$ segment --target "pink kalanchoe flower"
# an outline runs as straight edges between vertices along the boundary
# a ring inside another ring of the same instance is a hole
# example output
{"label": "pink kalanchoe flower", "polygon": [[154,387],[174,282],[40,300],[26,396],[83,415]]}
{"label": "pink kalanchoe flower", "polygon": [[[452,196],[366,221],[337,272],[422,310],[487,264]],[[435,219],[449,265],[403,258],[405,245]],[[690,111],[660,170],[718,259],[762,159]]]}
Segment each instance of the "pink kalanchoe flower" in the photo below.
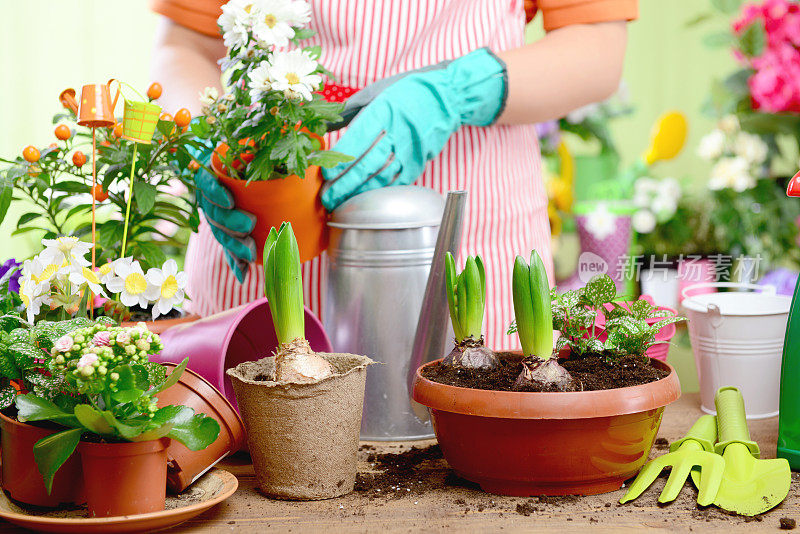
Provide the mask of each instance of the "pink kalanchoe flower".
{"label": "pink kalanchoe flower", "polygon": [[74,339],[69,335],[65,335],[60,338],[54,343],[54,348],[59,352],[66,352],[71,350],[74,345]]}
{"label": "pink kalanchoe flower", "polygon": [[93,337],[93,343],[95,346],[102,347],[110,346],[110,332],[106,331],[101,331],[96,333]]}
{"label": "pink kalanchoe flower", "polygon": [[118,344],[123,345],[129,343],[131,339],[130,333],[124,330],[119,332],[116,336],[116,340]]}
{"label": "pink kalanchoe flower", "polygon": [[86,354],[82,356],[79,360],[77,364],[77,368],[80,369],[91,366],[98,360],[97,354],[89,353],[91,354]]}

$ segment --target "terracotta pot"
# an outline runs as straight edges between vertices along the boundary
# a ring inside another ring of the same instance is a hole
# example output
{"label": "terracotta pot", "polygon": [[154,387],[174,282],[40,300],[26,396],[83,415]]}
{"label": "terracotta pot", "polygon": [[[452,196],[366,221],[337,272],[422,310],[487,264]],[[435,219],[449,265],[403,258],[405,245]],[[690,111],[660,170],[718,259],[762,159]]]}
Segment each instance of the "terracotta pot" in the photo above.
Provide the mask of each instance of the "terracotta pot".
{"label": "terracotta pot", "polygon": [[140,514],[161,511],[165,508],[167,460],[167,448],[170,442],[169,437],[157,440],[138,442],[114,443],[95,443],[83,442],[79,444],[79,448],[84,475],[89,513],[90,517],[105,517]]}
{"label": "terracotta pot", "polygon": [[81,463],[76,454],[66,461],[55,475],[51,493],[48,495],[33,456],[33,446],[38,440],[58,432],[58,429],[49,429],[20,422],[0,413],[0,427],[2,447],[2,488],[15,500],[26,504],[49,507],[56,507],[62,504],[85,503]]}
{"label": "terracotta pot", "polygon": [[[215,419],[220,424],[220,433],[217,439],[205,449],[198,451],[192,451],[178,441],[172,440],[167,449],[168,462],[167,485],[170,490],[177,493],[182,491],[226,456],[241,449],[245,443],[244,427],[243,422],[234,408],[221,393],[202,377],[186,368],[178,383],[162,392],[158,396],[158,406],[183,405],[194,409],[195,413],[202,413]],[[171,370],[177,366],[171,363],[164,363]]]}
{"label": "terracotta pot", "polygon": [[304,262],[314,258],[328,247],[328,214],[320,201],[320,190],[324,182],[319,166],[312,166],[307,169],[304,180],[294,174],[281,179],[248,182],[229,176],[225,171],[216,153],[212,159],[211,167],[220,180],[230,191],[237,207],[256,216],[257,222],[251,235],[255,241],[258,264],[263,262],[263,247],[271,227],[278,228],[284,221],[291,222],[299,246],[300,260]]}
{"label": "terracotta pot", "polygon": [[417,370],[414,382],[413,399],[429,408],[434,429],[444,456],[454,471],[464,478],[478,483],[486,492],[516,496],[594,494],[617,490],[643,466],[658,432],[664,407],[680,397],[680,384],[674,369],[666,363],[651,359],[652,365],[670,371],[668,376],[658,381],[638,386],[599,391],[547,393],[496,391],[455,387],[430,381],[422,376],[421,370],[438,362],[429,363]]}
{"label": "terracotta pot", "polygon": [[332,376],[313,384],[284,384],[254,379],[262,374],[271,375],[274,369],[274,358],[270,357],[254,362],[245,362],[227,371],[231,378],[247,432],[249,448],[259,489],[266,495],[282,499],[313,500],[337,497],[352,492],[355,482],[360,425],[362,416],[367,366],[374,362],[363,355],[317,353],[330,362],[336,373]]}
{"label": "terracotta pot", "polygon": [[[154,321],[149,321],[145,322],[149,331],[156,334],[161,334],[169,329],[182,324],[192,323],[200,319],[200,316],[195,314],[187,314],[181,317],[170,319],[161,319]],[[127,327],[135,326],[136,322],[132,321],[123,321],[120,326]]]}

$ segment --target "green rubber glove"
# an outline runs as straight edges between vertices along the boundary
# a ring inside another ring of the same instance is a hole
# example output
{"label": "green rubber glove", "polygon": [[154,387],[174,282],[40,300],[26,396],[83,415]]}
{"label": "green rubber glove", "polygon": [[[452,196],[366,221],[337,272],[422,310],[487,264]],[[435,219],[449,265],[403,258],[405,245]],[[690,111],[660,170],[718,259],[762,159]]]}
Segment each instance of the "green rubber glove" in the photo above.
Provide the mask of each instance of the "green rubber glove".
{"label": "green rubber glove", "polygon": [[210,148],[201,152],[196,152],[192,155],[202,165],[195,175],[195,183],[199,192],[198,198],[199,204],[215,238],[224,248],[227,262],[239,282],[243,284],[248,268],[248,263],[254,261],[256,257],[255,241],[250,235],[256,223],[256,217],[248,212],[236,209],[232,195],[217,179],[214,175],[207,170],[212,152]]}
{"label": "green rubber glove", "polygon": [[451,135],[464,125],[490,126],[502,112],[507,94],[506,65],[488,49],[482,48],[452,61],[408,74],[389,78],[364,89],[351,98],[355,104],[345,108],[345,119],[349,119],[348,110],[358,109],[365,100],[369,102],[357,114],[333,150],[353,156],[354,160],[322,171],[326,181],[321,196],[323,205],[330,211],[355,194],[390,185],[407,185],[413,183],[423,171],[426,163],[438,155]]}

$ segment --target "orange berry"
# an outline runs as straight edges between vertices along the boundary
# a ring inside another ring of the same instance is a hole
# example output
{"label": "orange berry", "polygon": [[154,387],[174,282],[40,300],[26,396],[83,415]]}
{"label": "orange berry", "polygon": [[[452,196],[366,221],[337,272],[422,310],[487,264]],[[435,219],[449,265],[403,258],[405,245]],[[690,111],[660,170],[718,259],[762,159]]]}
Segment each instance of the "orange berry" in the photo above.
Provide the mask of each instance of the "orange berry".
{"label": "orange berry", "polygon": [[175,113],[174,121],[177,126],[182,128],[188,126],[191,121],[191,114],[188,109],[182,108]]}
{"label": "orange berry", "polygon": [[72,135],[72,133],[68,126],[64,125],[65,124],[61,124],[56,127],[54,132],[57,139],[61,140],[65,140],[69,139]]}
{"label": "orange berry", "polygon": [[170,122],[168,121],[173,121],[173,116],[168,113],[164,112],[163,114],[162,112],[159,118],[160,120]]}
{"label": "orange berry", "polygon": [[108,193],[103,189],[101,184],[96,184],[91,188],[91,192],[94,199],[98,202],[102,202],[108,199],[109,197]]}
{"label": "orange berry", "polygon": [[40,159],[40,152],[35,146],[29,145],[23,149],[23,158],[30,163],[34,163]]}
{"label": "orange berry", "polygon": [[56,143],[52,143],[47,147],[52,151],[56,151],[59,149],[57,144]]}
{"label": "orange berry", "polygon": [[199,169],[200,167],[199,163],[195,160],[192,160],[188,165],[188,169],[192,171],[195,171]]}
{"label": "orange berry", "polygon": [[147,96],[152,100],[158,99],[162,94],[162,86],[157,82],[153,82],[150,86],[147,91]]}
{"label": "orange berry", "polygon": [[115,138],[119,138],[122,136],[123,130],[122,124],[118,123],[114,128],[113,130],[113,134]]}
{"label": "orange berry", "polygon": [[86,156],[80,151],[76,151],[72,156],[72,160],[74,165],[79,168],[85,164],[87,160]]}

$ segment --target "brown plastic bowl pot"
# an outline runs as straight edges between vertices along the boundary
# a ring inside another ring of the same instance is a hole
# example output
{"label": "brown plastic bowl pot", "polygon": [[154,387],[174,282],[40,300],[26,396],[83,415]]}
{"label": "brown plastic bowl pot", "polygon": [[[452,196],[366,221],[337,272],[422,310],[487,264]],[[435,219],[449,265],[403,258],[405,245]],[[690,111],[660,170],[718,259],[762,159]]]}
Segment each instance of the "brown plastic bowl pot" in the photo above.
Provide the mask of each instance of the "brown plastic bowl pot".
{"label": "brown plastic bowl pot", "polygon": [[46,507],[56,507],[60,505],[86,502],[83,493],[83,479],[80,460],[75,454],[66,461],[55,475],[51,493],[48,495],[41,475],[34,460],[33,447],[37,441],[59,431],[20,422],[0,413],[0,431],[2,435],[2,487],[14,500],[27,504]]}
{"label": "brown plastic bowl pot", "polygon": [[[168,461],[167,485],[170,490],[177,493],[185,489],[223,458],[243,447],[246,442],[244,426],[239,414],[222,394],[200,375],[186,368],[177,384],[158,394],[158,406],[177,405],[184,405],[215,419],[220,424],[220,433],[217,439],[205,449],[198,451],[192,451],[182,444],[173,440],[167,449]],[[170,371],[177,366],[171,363],[163,363]]]}
{"label": "brown plastic bowl pot", "polygon": [[456,387],[431,381],[422,376],[421,370],[442,360],[431,362],[417,370],[413,390],[413,399],[429,408],[434,429],[445,459],[457,474],[480,485],[486,492],[515,496],[597,494],[619,489],[625,480],[634,476],[646,461],[658,431],[664,407],[680,397],[680,384],[674,369],[666,363],[651,359],[652,365],[671,372],[663,379],[643,385],[599,391],[547,393],[496,391]]}
{"label": "brown plastic bowl pot", "polygon": [[[162,334],[167,330],[176,326],[197,321],[201,316],[194,314],[187,314],[180,317],[169,319],[161,319],[154,321],[146,321],[145,323],[149,331],[156,334]],[[131,321],[126,321],[121,323],[121,326],[126,327],[133,327],[138,323]]]}
{"label": "brown plastic bowl pot", "polygon": [[161,511],[165,509],[167,456],[166,449],[170,441],[169,437],[156,440],[137,442],[111,443],[100,443],[80,442],[79,449],[84,475],[89,513],[89,517],[108,517],[139,514]]}

